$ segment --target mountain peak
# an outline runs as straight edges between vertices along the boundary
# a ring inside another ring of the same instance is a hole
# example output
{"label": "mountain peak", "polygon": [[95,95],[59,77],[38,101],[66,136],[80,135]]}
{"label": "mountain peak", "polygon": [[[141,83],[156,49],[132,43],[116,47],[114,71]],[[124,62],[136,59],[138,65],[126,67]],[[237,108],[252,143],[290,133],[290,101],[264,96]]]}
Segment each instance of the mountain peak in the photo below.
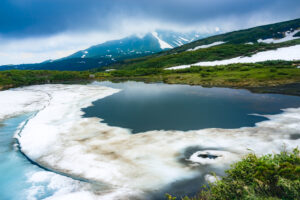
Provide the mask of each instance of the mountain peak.
{"label": "mountain peak", "polygon": [[[205,36],[195,32],[185,33],[180,33],[172,31],[161,30],[157,30],[146,34],[142,36],[140,35],[132,35],[118,40],[108,41],[104,43],[92,46],[87,49],[79,51],[69,56],[60,60],[63,60],[73,58],[83,59],[88,58],[95,58],[99,59],[104,58],[107,60],[107,57],[112,62],[118,61],[127,58],[133,58],[147,55],[174,48],[201,38]],[[106,61],[102,64],[107,63]]]}

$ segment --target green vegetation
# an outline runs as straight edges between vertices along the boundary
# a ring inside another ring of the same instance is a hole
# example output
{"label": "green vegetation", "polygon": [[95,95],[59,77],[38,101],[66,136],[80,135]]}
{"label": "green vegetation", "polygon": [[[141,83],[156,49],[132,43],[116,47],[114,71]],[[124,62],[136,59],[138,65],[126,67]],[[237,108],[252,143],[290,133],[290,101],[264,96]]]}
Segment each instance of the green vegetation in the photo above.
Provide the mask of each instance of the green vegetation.
{"label": "green vegetation", "polygon": [[212,67],[204,67],[192,66],[194,67],[178,70],[165,70],[162,68],[140,68],[128,70],[117,70],[109,72],[94,72],[94,73],[86,71],[81,72],[63,71],[29,70],[22,70],[0,71],[0,89],[4,89],[13,87],[17,87],[25,85],[52,83],[59,83],[96,80],[124,81],[128,80],[150,82],[162,82],[170,84],[180,84],[199,85],[211,87],[211,86],[245,88],[248,88],[283,85],[293,83],[300,83],[300,69],[297,68],[300,62],[268,61],[268,62],[245,64],[235,64]]}
{"label": "green vegetation", "polygon": [[239,87],[244,88],[267,86],[273,86],[300,82],[300,69],[296,68],[299,62],[269,61],[268,62],[245,64],[235,64],[212,67],[202,67],[194,66],[189,68],[178,70],[165,70],[161,68],[139,68],[132,70],[117,70],[106,73],[97,73],[97,76],[105,76],[105,79],[112,80],[142,80],[148,82],[162,82],[172,84],[187,84],[191,85],[214,86]]}
{"label": "green vegetation", "polygon": [[[233,44],[242,44],[247,42],[251,42],[256,43],[258,39],[276,38],[280,38],[284,37],[284,33],[287,31],[295,30],[300,28],[300,19],[296,19],[294,20],[266,25],[256,27],[243,30],[235,31],[210,37],[190,43],[173,50],[173,51],[178,53],[197,46],[208,44],[219,41],[222,41]],[[171,49],[170,54],[172,51]]]}
{"label": "green vegetation", "polygon": [[[232,165],[230,169],[226,171],[226,176],[207,187],[204,187],[200,194],[195,197],[184,197],[183,200],[213,200],[236,199],[246,199],[250,200],[259,199],[271,199],[269,200],[284,199],[289,200],[296,199],[300,199],[300,158],[298,149],[293,149],[295,150],[291,153],[284,151],[278,154],[259,157],[254,154],[250,154],[243,159],[243,160]],[[174,200],[177,198],[167,195],[167,200]]]}
{"label": "green vegetation", "polygon": [[0,74],[0,90],[15,87],[30,85],[36,84],[55,83],[61,83],[71,81],[76,81],[89,80],[89,75],[90,73],[86,71],[84,72],[61,71],[57,71],[37,70],[11,70],[9,71],[1,71]]}
{"label": "green vegetation", "polygon": [[294,37],[300,37],[300,32],[299,32],[295,34]]}

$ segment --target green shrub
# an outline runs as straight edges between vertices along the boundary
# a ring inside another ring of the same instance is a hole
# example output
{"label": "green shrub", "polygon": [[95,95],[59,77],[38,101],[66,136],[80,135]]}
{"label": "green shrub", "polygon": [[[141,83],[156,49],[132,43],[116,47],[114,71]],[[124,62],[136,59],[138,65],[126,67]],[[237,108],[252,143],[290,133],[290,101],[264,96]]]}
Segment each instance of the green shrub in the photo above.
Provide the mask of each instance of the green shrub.
{"label": "green shrub", "polygon": [[[300,158],[298,149],[294,149],[291,153],[284,151],[279,154],[271,155],[267,155],[259,157],[254,154],[250,154],[240,161],[232,165],[230,169],[226,171],[226,176],[207,187],[196,197],[189,198],[185,196],[184,200],[213,200],[236,199],[284,199],[288,200],[293,199],[300,199]],[[172,199],[173,197],[169,195],[167,199]]]}
{"label": "green shrub", "polygon": [[287,73],[283,72],[279,72],[276,74],[281,75],[289,75]]}
{"label": "green shrub", "polygon": [[268,71],[273,72],[277,72],[277,69],[272,68]]}

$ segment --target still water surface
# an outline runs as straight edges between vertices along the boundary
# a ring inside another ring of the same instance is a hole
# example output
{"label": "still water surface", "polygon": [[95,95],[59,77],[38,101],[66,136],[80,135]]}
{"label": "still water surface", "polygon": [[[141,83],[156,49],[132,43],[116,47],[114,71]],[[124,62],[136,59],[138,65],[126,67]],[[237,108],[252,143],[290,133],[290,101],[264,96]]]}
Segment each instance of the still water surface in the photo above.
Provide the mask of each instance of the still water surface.
{"label": "still water surface", "polygon": [[133,133],[142,132],[152,130],[196,130],[206,128],[236,128],[248,126],[253,126],[260,121],[265,120],[263,116],[252,115],[255,114],[273,114],[280,113],[282,108],[296,107],[300,107],[300,97],[274,94],[255,94],[246,90],[222,88],[204,88],[200,86],[175,85],[159,84],[148,84],[137,82],[114,83],[106,82],[96,83],[98,84],[121,89],[123,91],[94,102],[93,106],[83,109],[85,117],[98,117],[105,120],[103,121],[110,125],[131,129]]}

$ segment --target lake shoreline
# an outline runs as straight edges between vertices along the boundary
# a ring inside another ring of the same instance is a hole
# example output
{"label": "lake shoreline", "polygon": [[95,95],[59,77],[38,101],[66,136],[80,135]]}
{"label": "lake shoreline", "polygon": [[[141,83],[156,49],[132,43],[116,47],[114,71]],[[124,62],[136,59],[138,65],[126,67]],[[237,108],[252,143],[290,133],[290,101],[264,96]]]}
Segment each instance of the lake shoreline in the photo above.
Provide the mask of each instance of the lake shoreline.
{"label": "lake shoreline", "polygon": [[190,84],[192,83],[178,81],[170,82],[167,81],[162,78],[133,77],[129,78],[115,78],[97,79],[93,81],[100,81],[98,82],[106,81],[110,81],[114,83],[120,83],[130,81],[142,82],[147,84],[148,83],[162,83],[171,85],[176,84],[181,85],[200,86],[206,88],[210,88],[214,87],[221,88],[242,89],[245,89],[251,91],[249,92],[257,93],[261,93],[280,94],[287,95],[300,96],[300,82],[296,82],[280,84],[269,84],[257,86],[247,86],[249,85],[242,86],[239,84],[233,84],[235,83],[229,84]]}
{"label": "lake shoreline", "polygon": [[[155,80],[147,78],[141,78],[133,77],[131,78],[105,78],[89,80],[71,81],[59,81],[51,83],[50,84],[67,84],[65,85],[72,84],[83,84],[83,85],[91,83],[95,81],[100,81],[98,82],[106,81],[110,81],[116,83],[131,81],[141,82],[146,83],[163,83],[171,85],[175,84],[184,85],[197,86],[201,86],[205,88],[209,88],[216,87],[221,88],[244,89],[248,90],[254,93],[261,93],[280,94],[287,95],[300,96],[300,82],[296,82],[281,84],[274,85],[272,84],[263,86],[241,86],[237,84],[195,84],[180,82],[173,82],[163,81],[163,79],[157,80],[159,79]],[[40,85],[42,84],[35,84],[31,85],[27,85],[14,87],[12,86],[3,87],[5,86],[0,87],[0,91],[3,91],[15,88],[25,87],[29,86]],[[43,83],[45,84],[49,84],[50,83]]]}
{"label": "lake shoreline", "polygon": [[[119,197],[138,196],[144,196],[146,191],[161,191],[162,188],[170,190],[171,185],[179,180],[188,180],[198,175],[208,175],[197,168],[198,163],[188,162],[184,164],[178,161],[178,156],[192,146],[205,151],[214,152],[217,146],[223,156],[213,161],[212,169],[219,171],[230,163],[240,159],[247,151],[246,147],[256,150],[258,154],[269,152],[280,152],[282,143],[287,143],[288,148],[294,147],[297,141],[290,138],[289,134],[294,134],[294,126],[298,124],[299,109],[285,109],[283,113],[267,116],[268,120],[257,123],[255,127],[247,127],[235,129],[222,129],[214,128],[191,131],[150,131],[132,135],[129,130],[118,127],[112,127],[99,122],[100,118],[82,118],[82,112],[78,110],[88,105],[105,94],[111,94],[116,90],[111,91],[98,86],[68,85],[42,85],[26,87],[21,89],[32,89],[39,94],[43,91],[51,92],[52,99],[48,107],[42,111],[26,125],[21,137],[22,150],[32,159],[46,166],[69,174],[106,183],[115,189],[108,194]],[[258,148],[259,142],[264,149]],[[48,147],[48,142],[54,143]],[[158,195],[162,197],[165,191]],[[140,153],[137,160],[136,153]],[[164,176],[167,171],[169,176]],[[103,195],[101,191],[97,191],[102,195]]]}

